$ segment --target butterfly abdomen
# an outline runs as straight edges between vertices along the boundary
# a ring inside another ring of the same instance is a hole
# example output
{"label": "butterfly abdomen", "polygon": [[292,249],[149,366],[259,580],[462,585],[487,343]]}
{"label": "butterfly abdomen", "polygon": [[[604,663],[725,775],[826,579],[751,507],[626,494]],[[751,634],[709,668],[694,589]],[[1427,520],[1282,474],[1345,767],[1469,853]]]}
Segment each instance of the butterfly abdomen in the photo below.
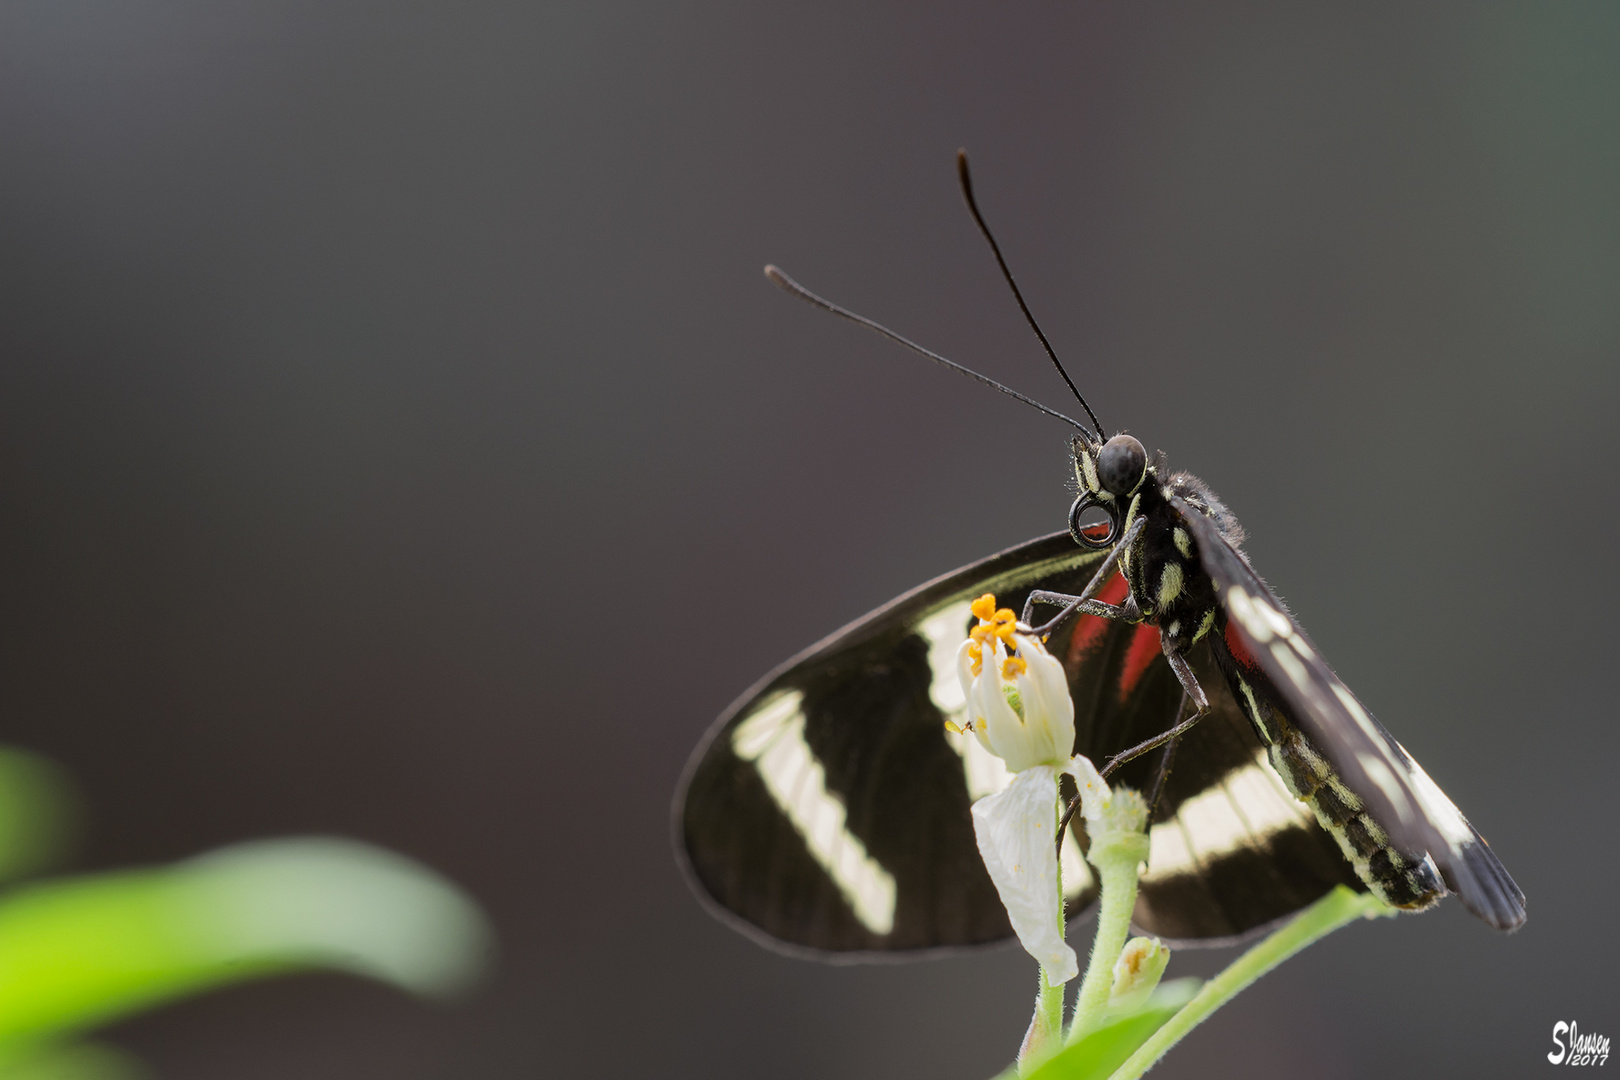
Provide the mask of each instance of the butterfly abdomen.
{"label": "butterfly abdomen", "polygon": [[1332,836],[1358,876],[1376,896],[1393,906],[1410,910],[1426,909],[1446,892],[1432,861],[1401,852],[1390,843],[1387,831],[1366,812],[1364,802],[1344,785],[1337,774],[1297,728],[1288,725],[1278,741],[1267,745],[1267,757],[1288,788],[1311,808],[1320,825]]}
{"label": "butterfly abdomen", "polygon": [[1229,640],[1223,640],[1225,657],[1222,665],[1235,697],[1266,747],[1268,760],[1290,792],[1309,806],[1320,825],[1333,838],[1360,880],[1385,903],[1407,910],[1428,908],[1447,892],[1430,858],[1401,851],[1391,844],[1387,830],[1368,813],[1363,800],[1346,787],[1330,763],[1274,704],[1263,682],[1245,668]]}

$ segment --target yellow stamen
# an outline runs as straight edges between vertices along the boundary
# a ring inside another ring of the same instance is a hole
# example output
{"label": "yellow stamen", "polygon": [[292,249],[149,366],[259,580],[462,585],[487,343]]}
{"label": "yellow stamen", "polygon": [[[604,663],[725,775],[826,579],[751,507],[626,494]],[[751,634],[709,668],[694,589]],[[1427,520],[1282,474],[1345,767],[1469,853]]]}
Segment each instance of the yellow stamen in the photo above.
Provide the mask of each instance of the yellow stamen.
{"label": "yellow stamen", "polygon": [[983,655],[982,642],[976,638],[968,647],[971,674],[976,677],[982,672]]}
{"label": "yellow stamen", "polygon": [[965,729],[954,722],[950,720],[945,720],[944,725],[948,732],[959,735],[964,733]]}
{"label": "yellow stamen", "polygon": [[982,620],[989,620],[996,610],[995,596],[987,593],[972,602],[970,609],[972,614]]}
{"label": "yellow stamen", "polygon": [[1004,679],[1010,679],[1027,671],[1027,663],[1019,657],[1010,657],[1002,664],[1002,674]]}

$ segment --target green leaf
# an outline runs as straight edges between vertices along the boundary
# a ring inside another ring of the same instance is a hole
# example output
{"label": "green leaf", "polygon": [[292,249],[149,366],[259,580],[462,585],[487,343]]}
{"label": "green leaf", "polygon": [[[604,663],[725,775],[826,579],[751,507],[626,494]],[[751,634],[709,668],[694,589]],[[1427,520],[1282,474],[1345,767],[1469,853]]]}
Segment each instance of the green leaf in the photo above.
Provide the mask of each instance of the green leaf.
{"label": "green leaf", "polygon": [[1104,1025],[1046,1061],[1028,1075],[1025,1080],[1106,1080],[1131,1054],[1195,995],[1199,987],[1199,979],[1187,978],[1164,983],[1137,1009],[1110,1018]]}
{"label": "green leaf", "polygon": [[478,908],[459,889],[423,866],[369,845],[330,839],[265,841],[236,845],[162,869],[116,873],[24,887],[0,900],[0,1049],[109,1021],[131,1012],[228,983],[291,970],[325,968],[353,972],[423,994],[451,994],[476,977],[488,950],[489,930]]}
{"label": "green leaf", "polygon": [[149,1080],[151,1073],[134,1057],[108,1046],[96,1044],[75,1044],[63,1045],[34,1045],[12,1052],[0,1052],[0,1080]]}
{"label": "green leaf", "polygon": [[81,804],[75,787],[61,769],[43,757],[13,748],[0,747],[0,880],[10,879],[48,868],[64,854],[77,834],[81,816]]}

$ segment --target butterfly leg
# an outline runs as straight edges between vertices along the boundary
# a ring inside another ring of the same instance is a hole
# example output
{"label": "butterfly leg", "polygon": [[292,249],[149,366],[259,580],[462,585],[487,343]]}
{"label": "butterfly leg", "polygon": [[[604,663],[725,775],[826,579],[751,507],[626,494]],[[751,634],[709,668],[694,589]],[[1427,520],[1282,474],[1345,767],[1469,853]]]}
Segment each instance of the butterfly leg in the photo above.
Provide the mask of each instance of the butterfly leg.
{"label": "butterfly leg", "polygon": [[1078,596],[1044,590],[1035,590],[1029,595],[1019,621],[1027,626],[1036,604],[1062,605],[1063,609],[1057,616],[1031,631],[1034,635],[1044,637],[1076,613],[1090,614],[1138,623],[1143,617],[1132,594],[1128,595],[1123,605],[1112,605],[1094,599],[1095,595],[1112,576],[1123,553],[1140,534],[1145,524],[1145,518],[1138,518],[1107,556],[1083,591]]}
{"label": "butterfly leg", "polygon": [[[1179,723],[1162,735],[1111,759],[1100,773],[1105,777],[1126,760],[1159,746],[1163,747],[1152,786],[1146,798],[1149,824],[1153,820],[1163,788],[1171,770],[1180,735],[1201,717],[1201,713],[1195,713],[1193,717]],[[1057,849],[1061,859],[1062,843],[1067,826],[1081,803],[1077,796],[1069,803],[1060,819],[1057,835]],[[1176,715],[1179,717],[1189,704],[1190,696],[1185,691]]]}
{"label": "butterfly leg", "polygon": [[1161,648],[1172,670],[1183,687],[1186,699],[1190,699],[1195,707],[1194,713],[1165,732],[1116,754],[1098,771],[1105,778],[1126,762],[1178,738],[1192,727],[1210,711],[1208,698],[1182,654],[1161,633]]}
{"label": "butterfly leg", "polygon": [[[1146,797],[1148,808],[1148,821],[1153,820],[1165,784],[1171,771],[1179,741],[1179,735],[1166,740],[1161,752],[1153,783]],[[1184,692],[1177,714],[1178,721],[1189,705],[1190,697]]]}

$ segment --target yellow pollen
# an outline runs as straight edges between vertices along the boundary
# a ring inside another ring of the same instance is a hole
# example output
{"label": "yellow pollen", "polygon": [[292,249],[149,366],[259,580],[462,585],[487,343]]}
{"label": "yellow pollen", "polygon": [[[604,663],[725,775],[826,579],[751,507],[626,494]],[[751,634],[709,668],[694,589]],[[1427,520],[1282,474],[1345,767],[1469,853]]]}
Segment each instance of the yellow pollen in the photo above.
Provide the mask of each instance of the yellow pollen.
{"label": "yellow pollen", "polygon": [[1016,632],[1016,627],[1014,621],[981,623],[969,631],[970,639],[977,643],[982,644],[998,639],[1010,649],[1015,647],[1013,637]]}
{"label": "yellow pollen", "polygon": [[993,638],[1000,638],[1009,648],[1013,646],[1012,640],[1017,628],[1017,615],[1009,608],[996,608],[994,595],[986,593],[970,605],[971,611],[981,622],[970,630],[970,637],[976,642],[981,644]]}
{"label": "yellow pollen", "polygon": [[975,635],[973,642],[969,645],[968,652],[971,674],[976,677],[982,672],[983,652],[981,640]]}
{"label": "yellow pollen", "polygon": [[1004,679],[1010,679],[1027,671],[1027,663],[1019,657],[1010,657],[1002,664],[1002,674]]}

